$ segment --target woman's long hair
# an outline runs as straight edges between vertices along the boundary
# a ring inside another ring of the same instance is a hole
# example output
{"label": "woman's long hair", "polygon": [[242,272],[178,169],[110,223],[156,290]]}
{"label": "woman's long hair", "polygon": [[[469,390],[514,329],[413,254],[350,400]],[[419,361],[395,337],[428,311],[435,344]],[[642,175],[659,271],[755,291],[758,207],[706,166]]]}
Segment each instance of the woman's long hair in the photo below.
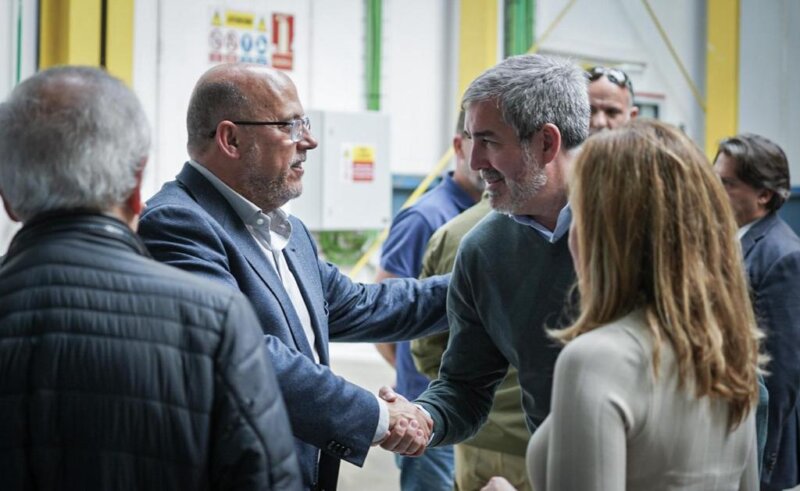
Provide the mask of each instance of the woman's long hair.
{"label": "woman's long hair", "polygon": [[698,396],[720,397],[729,404],[729,430],[737,427],[758,400],[757,373],[760,332],[757,328],[748,293],[734,219],[726,193],[701,151],[677,128],[655,121],[640,120],[617,130],[605,132],[588,139],[574,164],[570,192],[577,255],[581,312],[572,327],[550,333],[563,342],[615,320],[636,309],[642,309],[654,340],[654,374],[658,376],[660,345],[665,339],[675,351],[681,387],[689,381]]}

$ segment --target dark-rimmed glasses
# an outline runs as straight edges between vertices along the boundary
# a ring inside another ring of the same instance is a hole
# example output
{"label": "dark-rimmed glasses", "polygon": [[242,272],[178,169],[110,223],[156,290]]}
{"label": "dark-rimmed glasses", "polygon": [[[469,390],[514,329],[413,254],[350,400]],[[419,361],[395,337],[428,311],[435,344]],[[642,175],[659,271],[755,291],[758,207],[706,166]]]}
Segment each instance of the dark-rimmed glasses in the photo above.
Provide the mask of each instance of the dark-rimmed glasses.
{"label": "dark-rimmed glasses", "polygon": [[594,66],[586,71],[587,76],[591,82],[595,81],[605,75],[608,80],[622,88],[627,88],[630,92],[632,98],[634,94],[631,78],[623,71],[619,69],[600,66]]}
{"label": "dark-rimmed glasses", "polygon": [[[286,121],[230,121],[234,124],[239,125],[279,126],[288,127],[291,141],[295,143],[301,141],[304,135],[304,131],[311,131],[310,120],[308,116],[301,117]],[[213,137],[216,131],[214,129],[210,136]]]}

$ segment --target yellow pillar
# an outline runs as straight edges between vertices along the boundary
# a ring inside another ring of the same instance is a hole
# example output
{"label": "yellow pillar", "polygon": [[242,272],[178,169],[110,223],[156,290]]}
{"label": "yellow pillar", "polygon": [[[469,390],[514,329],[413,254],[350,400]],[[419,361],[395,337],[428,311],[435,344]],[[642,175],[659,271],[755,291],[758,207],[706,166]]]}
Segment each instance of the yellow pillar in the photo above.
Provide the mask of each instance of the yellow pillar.
{"label": "yellow pillar", "polygon": [[103,66],[113,75],[132,85],[133,57],[133,32],[134,0],[40,0],[40,19],[39,68],[42,69],[57,65],[76,65]]}
{"label": "yellow pillar", "polygon": [[481,73],[498,62],[497,56],[498,50],[498,0],[460,0],[459,63],[459,102],[468,85]]}
{"label": "yellow pillar", "polygon": [[709,158],[714,158],[719,141],[738,132],[739,50],[739,22],[740,0],[707,0],[707,26],[706,95],[707,104],[705,142],[705,151]]}
{"label": "yellow pillar", "polygon": [[126,82],[130,88],[133,83],[133,40],[134,18],[134,0],[107,0],[105,59],[105,65],[108,72]]}
{"label": "yellow pillar", "polygon": [[72,64],[99,66],[101,58],[101,0],[40,0],[40,23],[39,68],[47,68],[55,65]]}

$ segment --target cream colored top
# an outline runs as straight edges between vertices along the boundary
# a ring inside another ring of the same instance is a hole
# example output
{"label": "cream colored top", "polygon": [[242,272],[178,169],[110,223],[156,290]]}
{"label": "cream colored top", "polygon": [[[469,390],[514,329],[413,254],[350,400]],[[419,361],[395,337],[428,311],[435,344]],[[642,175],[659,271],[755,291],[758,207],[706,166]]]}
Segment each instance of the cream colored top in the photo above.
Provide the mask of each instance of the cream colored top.
{"label": "cream colored top", "polygon": [[690,390],[678,389],[677,367],[672,349],[666,344],[662,344],[659,377],[654,381],[652,365],[652,340],[641,312],[635,312],[619,320],[578,337],[565,348],[558,358],[555,369],[551,412],[530,440],[527,455],[528,470],[534,489],[538,491],[573,490],[703,490],[758,490],[757,458],[754,411],[730,434],[726,428],[728,411],[726,403],[706,397],[698,400]]}

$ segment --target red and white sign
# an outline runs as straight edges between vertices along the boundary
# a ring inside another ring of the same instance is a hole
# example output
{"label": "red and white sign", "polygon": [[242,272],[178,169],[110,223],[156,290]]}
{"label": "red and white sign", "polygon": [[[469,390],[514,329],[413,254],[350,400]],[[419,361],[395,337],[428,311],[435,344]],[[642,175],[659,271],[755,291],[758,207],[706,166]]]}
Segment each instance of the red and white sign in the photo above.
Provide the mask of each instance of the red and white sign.
{"label": "red and white sign", "polygon": [[376,151],[374,147],[370,145],[356,144],[344,144],[342,149],[341,176],[343,182],[348,183],[362,183],[373,182],[375,178],[375,160]]}
{"label": "red and white sign", "polygon": [[279,69],[288,70],[293,70],[293,58],[294,54],[293,50],[294,34],[294,15],[275,13],[272,16],[272,41],[273,45],[272,60],[272,66]]}

